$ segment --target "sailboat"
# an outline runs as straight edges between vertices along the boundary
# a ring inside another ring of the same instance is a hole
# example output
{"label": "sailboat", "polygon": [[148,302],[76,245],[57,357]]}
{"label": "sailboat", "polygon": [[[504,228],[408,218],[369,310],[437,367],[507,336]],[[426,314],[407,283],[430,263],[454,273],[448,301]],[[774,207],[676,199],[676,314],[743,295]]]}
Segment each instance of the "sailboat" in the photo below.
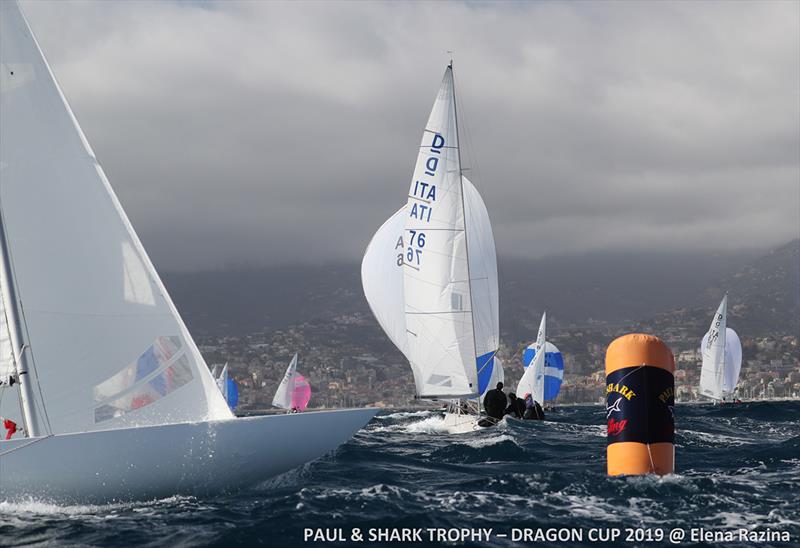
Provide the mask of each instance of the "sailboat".
{"label": "sailboat", "polygon": [[[544,346],[545,359],[543,383],[544,381],[543,398],[545,403],[549,402],[553,405],[559,393],[563,381],[564,369],[564,363],[562,354],[556,345],[549,341],[545,341]],[[533,343],[526,348],[523,354],[523,366],[526,370],[534,360],[537,352],[537,343]]]}
{"label": "sailboat", "polygon": [[305,410],[310,400],[311,394],[311,388],[309,383],[305,377],[297,372],[298,353],[295,353],[278,388],[272,401],[272,405],[279,408],[285,409],[291,412],[300,412]]}
{"label": "sailboat", "polygon": [[545,394],[545,370],[546,352],[545,348],[546,342],[546,312],[544,312],[541,319],[532,360],[530,364],[525,370],[518,383],[516,394],[520,397],[525,397],[529,393],[535,402],[543,405]]}
{"label": "sailboat", "polygon": [[728,298],[727,293],[723,298],[715,314],[708,331],[704,336],[701,343],[702,364],[700,380],[700,394],[718,402],[722,402],[734,393],[737,385],[741,369],[742,357],[742,349],[740,340],[736,332],[727,326],[727,308]]}
{"label": "sailboat", "polygon": [[361,271],[363,290],[375,317],[388,336],[409,361],[413,373],[417,398],[449,401],[444,423],[450,432],[464,432],[478,429],[479,407],[474,400],[484,393],[502,369],[496,357],[499,344],[498,283],[495,244],[486,207],[478,191],[464,174],[461,163],[452,61],[448,66],[423,133],[406,204],[384,223],[373,237],[364,255]]}
{"label": "sailboat", "polygon": [[251,486],[321,456],[346,441],[376,413],[370,409],[235,419],[123,210],[54,77],[16,1],[0,1],[0,270],[2,366],[17,382],[1,386],[3,415],[22,425],[12,439],[0,443],[0,499],[40,498],[72,502],[147,499],[183,494],[208,495]]}

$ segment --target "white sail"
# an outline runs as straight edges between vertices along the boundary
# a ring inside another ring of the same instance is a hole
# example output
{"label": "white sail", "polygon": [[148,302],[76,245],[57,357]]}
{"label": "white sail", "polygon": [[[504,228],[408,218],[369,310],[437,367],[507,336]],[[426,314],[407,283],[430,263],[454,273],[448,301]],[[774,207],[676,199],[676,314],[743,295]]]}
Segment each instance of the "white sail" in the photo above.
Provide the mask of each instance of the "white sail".
{"label": "white sail", "polygon": [[[726,327],[725,338],[725,346],[723,366],[722,385],[722,391],[724,397],[732,394],[737,386],[742,364],[742,349],[740,340],[737,333],[731,327]],[[703,338],[701,345],[701,349],[706,347],[709,335],[707,332]]]}
{"label": "white sail", "polygon": [[225,364],[216,379],[216,383],[218,388],[226,401],[229,399],[228,394],[228,379],[229,375],[228,370],[228,366],[229,365]]}
{"label": "white sail", "polygon": [[403,243],[403,235],[406,218],[406,206],[403,206],[380,227],[371,240],[364,254],[361,267],[361,277],[364,294],[377,321],[395,346],[408,358],[404,287],[403,286],[403,258],[405,251]]}
{"label": "white sail", "polygon": [[482,396],[489,390],[495,388],[498,382],[505,382],[504,368],[500,359],[495,355],[493,358],[493,366],[491,376],[488,381],[483,387],[480,395]]}
{"label": "white sail", "polygon": [[294,381],[296,373],[296,369],[298,360],[298,354],[295,353],[276,392],[272,402],[273,406],[285,409],[291,409],[292,395],[294,388]]}
{"label": "white sail", "polygon": [[708,397],[719,400],[724,397],[724,373],[726,338],[727,295],[725,295],[717,310],[706,335],[703,339],[701,348],[702,358],[702,366],[700,380],[700,393]]}
{"label": "white sail", "polygon": [[0,3],[0,200],[18,297],[21,307],[28,357],[33,366],[29,379],[39,383],[35,392],[41,431],[60,433],[233,417],[107,180],[51,72],[15,1]]}
{"label": "white sail", "polygon": [[421,396],[473,397],[478,393],[475,344],[467,253],[467,244],[461,171],[458,148],[452,69],[448,67],[424,131],[408,197],[404,237],[404,283],[408,357],[417,382],[417,393]]}
{"label": "white sail", "polygon": [[496,356],[499,345],[499,296],[496,251],[493,233],[487,209],[481,195],[467,177],[463,177],[463,185],[469,258],[470,291],[479,389],[482,394],[488,388],[494,387],[498,381],[493,379],[494,369],[499,367],[502,374],[502,366]]}
{"label": "white sail", "polygon": [[[407,251],[403,238],[407,206],[402,207],[381,226],[369,243],[362,262],[361,275],[364,293],[376,319],[392,341],[408,359],[406,317],[404,308],[405,298],[403,274],[403,256]],[[498,301],[498,282],[495,246],[487,211],[479,192],[465,176],[463,180],[467,217],[467,235],[469,243],[476,242],[476,252],[470,252],[469,260],[473,300],[485,311],[475,323],[476,343],[493,357],[498,346],[499,336]],[[483,372],[488,374],[485,384],[481,383],[483,390],[497,383],[489,381],[498,362],[497,358],[485,361]],[[425,380],[417,377],[417,370],[414,370],[417,387],[423,385]]]}
{"label": "white sail", "polygon": [[14,363],[12,357],[12,349],[8,324],[6,318],[5,311],[1,298],[0,300],[0,382],[7,383],[9,377],[15,373]]}
{"label": "white sail", "polygon": [[521,397],[530,394],[536,402],[543,404],[544,400],[544,380],[546,351],[544,351],[546,342],[546,311],[542,317],[538,333],[534,359],[530,366],[526,369],[518,384],[516,394]]}

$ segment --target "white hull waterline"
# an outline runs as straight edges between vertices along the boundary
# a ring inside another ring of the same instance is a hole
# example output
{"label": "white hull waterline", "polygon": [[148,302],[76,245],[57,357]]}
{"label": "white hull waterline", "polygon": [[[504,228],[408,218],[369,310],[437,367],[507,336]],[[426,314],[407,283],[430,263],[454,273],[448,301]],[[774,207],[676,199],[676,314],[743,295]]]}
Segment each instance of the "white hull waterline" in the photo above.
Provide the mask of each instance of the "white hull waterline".
{"label": "white hull waterline", "polygon": [[483,430],[487,427],[480,426],[479,421],[486,418],[479,415],[451,413],[445,413],[442,426],[451,434],[461,434]]}
{"label": "white hull waterline", "polygon": [[120,429],[0,441],[0,500],[36,499],[61,502],[102,502],[157,499],[178,494],[202,496],[231,492],[256,485],[326,454],[345,442],[377,413],[377,409],[344,410],[241,418],[228,420]]}

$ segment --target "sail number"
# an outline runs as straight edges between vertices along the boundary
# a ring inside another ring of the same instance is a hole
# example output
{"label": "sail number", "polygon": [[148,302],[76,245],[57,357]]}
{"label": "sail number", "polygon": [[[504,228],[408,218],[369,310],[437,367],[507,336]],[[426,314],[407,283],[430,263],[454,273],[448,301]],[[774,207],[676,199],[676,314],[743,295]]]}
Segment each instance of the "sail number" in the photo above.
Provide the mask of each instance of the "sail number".
{"label": "sail number", "polygon": [[[431,221],[433,205],[436,201],[436,184],[418,178],[413,184],[410,196],[412,200],[409,217],[428,223]],[[404,259],[407,264],[419,266],[421,263],[426,240],[426,236],[424,232],[412,229],[408,229],[409,234],[408,245],[405,249]],[[429,151],[429,155],[424,164],[424,177],[435,177],[438,171],[441,155],[445,145],[445,139],[441,134],[435,133]]]}

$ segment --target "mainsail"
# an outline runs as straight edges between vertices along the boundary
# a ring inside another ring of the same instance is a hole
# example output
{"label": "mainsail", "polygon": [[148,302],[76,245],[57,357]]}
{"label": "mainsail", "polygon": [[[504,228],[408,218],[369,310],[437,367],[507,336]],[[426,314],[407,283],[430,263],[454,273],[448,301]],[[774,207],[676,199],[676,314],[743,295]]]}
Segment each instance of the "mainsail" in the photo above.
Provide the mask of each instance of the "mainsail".
{"label": "mainsail", "polygon": [[534,400],[541,404],[544,402],[545,369],[546,319],[546,312],[543,314],[538,332],[534,356],[530,366],[526,368],[518,384],[516,394],[523,398],[527,394],[531,394]]}
{"label": "mainsail", "polygon": [[[735,391],[741,370],[742,358],[742,349],[740,340],[736,331],[729,327],[726,327],[725,338],[725,345],[722,381],[722,392],[724,397],[730,395]],[[700,347],[703,348],[707,345],[709,334],[705,333]]]}
{"label": "mainsail", "polygon": [[199,352],[141,244],[55,80],[16,2],[0,3],[0,207],[9,263],[16,300],[4,291],[2,304],[20,312],[17,323],[25,339],[15,353],[24,354],[30,368],[26,380],[34,385],[37,424],[26,425],[29,432],[64,433],[233,417]]}
{"label": "mainsail", "polygon": [[700,393],[711,398],[721,400],[724,396],[725,362],[725,358],[727,327],[727,295],[725,295],[715,314],[708,331],[704,337],[701,348],[702,358],[702,366],[700,380]]}
{"label": "mainsail", "polygon": [[[410,361],[406,322],[403,265],[407,248],[404,244],[404,230],[407,206],[404,206],[385,222],[376,233],[367,248],[362,262],[361,275],[364,292],[372,311],[382,328],[397,347]],[[494,242],[487,210],[477,190],[465,176],[463,180],[467,218],[467,237],[470,243],[476,242],[475,250],[470,248],[470,272],[473,277],[473,300],[481,309],[486,308],[488,312],[476,327],[485,348],[497,348],[499,343],[498,284]],[[485,360],[481,375],[478,376],[481,395],[488,387],[496,385],[498,375],[494,372],[500,362],[491,351],[492,360]],[[418,394],[422,396],[419,387],[424,385],[423,373],[413,368]]]}
{"label": "mainsail", "polygon": [[448,66],[424,131],[406,205],[391,217],[377,232],[367,248],[362,265],[362,282],[367,299],[378,321],[389,337],[408,359],[413,371],[418,396],[451,398],[474,397],[484,392],[492,379],[499,339],[497,272],[495,246],[487,211],[479,193],[461,172],[452,66]]}
{"label": "mainsail", "polygon": [[285,409],[291,409],[292,395],[294,388],[294,381],[296,374],[296,370],[298,359],[298,355],[296,352],[289,364],[282,380],[274,396],[272,403],[273,406]]}

